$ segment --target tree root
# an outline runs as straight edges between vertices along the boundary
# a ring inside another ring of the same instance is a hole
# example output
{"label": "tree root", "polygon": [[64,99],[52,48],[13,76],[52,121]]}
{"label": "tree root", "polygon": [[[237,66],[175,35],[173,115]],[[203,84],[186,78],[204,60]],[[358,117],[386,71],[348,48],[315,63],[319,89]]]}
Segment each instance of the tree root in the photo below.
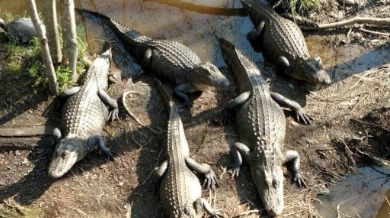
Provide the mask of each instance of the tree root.
{"label": "tree root", "polygon": [[127,95],[131,93],[135,94],[139,94],[142,95],[142,93],[128,90],[129,91],[125,91],[122,96],[122,103],[125,109],[130,116],[140,125],[147,128],[148,129],[152,132],[156,134],[158,134],[158,132],[152,128],[144,124],[132,113],[128,107],[127,108],[126,102],[125,100]]}

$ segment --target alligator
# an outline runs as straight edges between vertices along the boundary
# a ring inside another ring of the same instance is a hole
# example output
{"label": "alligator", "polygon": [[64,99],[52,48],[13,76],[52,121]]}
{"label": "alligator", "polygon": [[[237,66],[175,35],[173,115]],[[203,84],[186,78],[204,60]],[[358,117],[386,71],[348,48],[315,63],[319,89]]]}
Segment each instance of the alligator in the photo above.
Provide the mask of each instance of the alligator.
{"label": "alligator", "polygon": [[304,181],[299,171],[300,156],[296,151],[290,150],[282,154],[286,129],[286,118],[280,105],[288,107],[297,114],[298,120],[306,124],[310,124],[310,117],[306,115],[298,103],[288,99],[279,94],[269,91],[268,86],[255,64],[245,56],[231,43],[223,38],[219,38],[219,44],[223,54],[223,57],[229,68],[234,72],[239,90],[241,94],[227,103],[224,118],[225,123],[230,122],[235,114],[236,127],[239,135],[240,141],[231,146],[231,152],[234,162],[230,170],[233,177],[238,176],[243,156],[250,167],[252,177],[256,186],[262,202],[269,215],[273,216],[280,215],[284,209],[283,190],[283,176],[282,165],[287,164],[295,182],[299,187],[306,186]]}
{"label": "alligator", "polygon": [[107,23],[122,41],[129,53],[136,58],[140,65],[145,69],[150,70],[153,75],[161,79],[169,81],[175,85],[174,91],[174,95],[183,101],[187,107],[191,107],[192,103],[189,99],[186,93],[198,91],[203,91],[210,86],[221,88],[226,88],[230,85],[228,80],[211,62],[202,63],[198,55],[189,48],[182,44],[174,41],[153,39],[140,33],[132,28],[127,27],[100,13],[83,9],[77,9],[75,10],[89,18],[101,19]]}
{"label": "alligator", "polygon": [[214,189],[218,184],[214,173],[209,164],[200,164],[190,158],[189,146],[185,136],[183,124],[175,104],[171,99],[161,82],[157,81],[157,88],[169,114],[168,128],[167,133],[167,145],[165,148],[169,158],[164,162],[155,170],[156,178],[154,183],[156,190],[159,190],[160,197],[165,215],[170,218],[189,217],[193,218],[202,216],[201,210],[202,206],[212,217],[219,217],[217,211],[211,207],[209,203],[205,199],[201,198],[201,185],[194,171],[205,176],[204,185],[208,188]]}
{"label": "alligator", "polygon": [[113,160],[113,155],[105,143],[101,135],[104,126],[106,121],[118,119],[118,103],[107,94],[109,67],[110,69],[111,49],[107,43],[104,48],[104,52],[94,60],[86,75],[84,84],[81,86],[74,87],[64,91],[60,96],[61,99],[66,100],[62,109],[61,123],[60,128],[55,129],[54,134],[58,142],[54,151],[51,163],[49,167],[48,174],[53,178],[59,178],[69,171],[76,162],[82,159],[98,145],[101,150]]}
{"label": "alligator", "polygon": [[254,30],[248,33],[247,38],[256,52],[262,51],[266,59],[273,61],[278,66],[288,75],[294,78],[312,83],[329,85],[331,82],[330,76],[328,74],[323,68],[320,57],[311,57],[308,50],[303,34],[299,27],[293,22],[280,16],[270,8],[260,3],[250,0],[241,0],[244,7],[255,26]]}

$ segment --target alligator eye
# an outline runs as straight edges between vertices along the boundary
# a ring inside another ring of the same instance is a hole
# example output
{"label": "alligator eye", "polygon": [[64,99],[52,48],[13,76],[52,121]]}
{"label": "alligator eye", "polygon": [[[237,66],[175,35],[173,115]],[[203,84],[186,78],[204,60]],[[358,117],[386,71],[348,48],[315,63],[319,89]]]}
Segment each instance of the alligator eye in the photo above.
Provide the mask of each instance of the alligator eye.
{"label": "alligator eye", "polygon": [[272,182],[272,184],[273,188],[277,188],[278,184],[278,182],[275,178]]}
{"label": "alligator eye", "polygon": [[69,157],[70,153],[69,151],[64,151],[62,154],[62,158],[64,158],[64,159]]}

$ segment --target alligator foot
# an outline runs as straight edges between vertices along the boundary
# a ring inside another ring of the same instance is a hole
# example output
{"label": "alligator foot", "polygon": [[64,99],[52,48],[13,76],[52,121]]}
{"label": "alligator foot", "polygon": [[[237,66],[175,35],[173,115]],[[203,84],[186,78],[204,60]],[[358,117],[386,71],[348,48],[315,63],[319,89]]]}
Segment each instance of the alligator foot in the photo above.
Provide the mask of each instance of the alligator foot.
{"label": "alligator foot", "polygon": [[302,122],[307,125],[311,124],[311,122],[313,119],[312,117],[307,114],[301,109],[300,109],[296,111],[296,117],[297,121],[302,123]]}
{"label": "alligator foot", "polygon": [[115,120],[119,120],[119,110],[120,109],[116,108],[114,109],[109,112],[109,117],[108,115],[110,122],[111,120],[111,122]]}
{"label": "alligator foot", "polygon": [[299,188],[306,188],[307,186],[303,178],[300,173],[297,172],[297,174],[296,172],[294,176],[293,174],[293,182],[296,183]]}
{"label": "alligator foot", "polygon": [[229,172],[231,175],[231,177],[238,177],[239,175],[240,169],[240,165],[236,164],[231,165],[229,166],[230,170],[229,168]]}
{"label": "alligator foot", "polygon": [[234,116],[232,116],[232,114],[230,110],[229,109],[225,109],[223,113],[223,124],[226,125],[230,125],[235,122]]}
{"label": "alligator foot", "polygon": [[218,209],[216,209],[212,208],[210,204],[205,199],[201,198],[200,201],[203,206],[203,207],[207,212],[210,215],[215,218],[219,218],[221,214],[220,214]]}
{"label": "alligator foot", "polygon": [[203,183],[202,186],[207,188],[208,189],[212,189],[214,190],[218,185],[218,184],[215,174],[211,169],[210,172],[206,174],[205,173],[205,178]]}
{"label": "alligator foot", "polygon": [[102,136],[98,134],[97,134],[90,137],[87,142],[87,146],[88,150],[92,150],[93,146],[97,144],[102,152],[108,156],[111,160],[114,160],[113,152],[107,147],[104,141]]}
{"label": "alligator foot", "polygon": [[184,83],[175,87],[174,92],[174,96],[178,98],[179,99],[184,102],[184,103],[187,108],[191,108],[192,107],[192,103],[188,96],[185,93],[189,92],[190,86],[188,83]]}

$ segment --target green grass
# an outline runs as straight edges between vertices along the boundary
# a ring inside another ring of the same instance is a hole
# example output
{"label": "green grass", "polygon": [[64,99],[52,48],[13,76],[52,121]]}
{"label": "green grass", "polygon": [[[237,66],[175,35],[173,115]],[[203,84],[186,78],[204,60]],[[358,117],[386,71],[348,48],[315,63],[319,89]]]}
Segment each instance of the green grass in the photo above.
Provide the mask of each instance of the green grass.
{"label": "green grass", "polygon": [[[27,74],[33,79],[35,80],[35,85],[47,85],[48,81],[41,53],[40,43],[36,37],[27,45],[21,45],[12,41],[5,44],[7,48],[8,54],[8,60],[7,69],[8,73],[24,75]],[[88,59],[89,57],[87,49],[87,45],[81,37],[84,33],[82,28],[78,28],[77,31],[78,39],[77,37],[78,45],[78,58],[76,68],[78,74],[82,74],[88,66]],[[69,68],[62,65],[57,65],[59,66],[55,66],[56,75],[60,90],[64,89],[71,85],[73,85],[71,79],[71,72]],[[7,13],[5,17],[6,20],[11,20],[15,18],[12,15]]]}

